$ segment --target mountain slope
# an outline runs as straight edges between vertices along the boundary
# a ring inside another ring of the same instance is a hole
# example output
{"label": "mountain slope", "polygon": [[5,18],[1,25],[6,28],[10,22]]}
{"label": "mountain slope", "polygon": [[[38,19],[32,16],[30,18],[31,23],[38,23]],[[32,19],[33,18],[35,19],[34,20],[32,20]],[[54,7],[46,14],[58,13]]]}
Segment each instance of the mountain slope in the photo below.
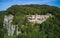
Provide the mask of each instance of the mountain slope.
{"label": "mountain slope", "polygon": [[[17,38],[60,38],[60,23],[59,22],[60,22],[60,8],[54,6],[49,6],[49,5],[33,5],[33,4],[32,5],[14,5],[7,9],[4,13],[0,13],[0,20],[2,20],[3,21],[4,18],[4,15],[9,15],[9,14],[13,14],[14,15],[14,18],[12,24],[18,25],[22,32],[23,33],[17,36]],[[35,14],[38,14],[41,15],[41,14],[44,15],[48,13],[51,13],[54,17],[51,18],[52,17],[49,18],[44,22],[42,24],[34,24],[34,23],[31,23],[29,21],[27,21],[27,18],[25,17],[26,15],[32,15],[33,14],[35,15]],[[0,21],[1,22],[1,21]]]}

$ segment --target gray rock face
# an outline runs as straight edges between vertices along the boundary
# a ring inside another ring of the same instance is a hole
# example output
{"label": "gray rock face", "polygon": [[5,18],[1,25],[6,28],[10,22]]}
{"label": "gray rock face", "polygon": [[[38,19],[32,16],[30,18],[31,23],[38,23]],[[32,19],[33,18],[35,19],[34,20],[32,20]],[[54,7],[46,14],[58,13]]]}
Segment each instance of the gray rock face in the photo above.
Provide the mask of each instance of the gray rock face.
{"label": "gray rock face", "polygon": [[4,21],[3,26],[7,29],[8,33],[8,36],[13,36],[15,29],[16,31],[16,32],[17,36],[20,32],[21,34],[21,31],[18,31],[18,27],[17,26],[17,31],[16,29],[16,25],[14,25],[11,23],[13,20],[14,16],[12,15],[7,15],[9,16],[5,15],[4,17]]}
{"label": "gray rock face", "polygon": [[[12,23],[14,16],[10,14],[11,15],[5,15],[4,17],[4,21],[3,26],[7,29],[8,35],[9,36],[13,36],[13,35],[16,29],[16,36],[17,35],[21,34],[21,28],[19,31],[18,25],[13,25]],[[48,19],[50,15],[51,16],[51,14],[49,15],[34,15],[28,16],[28,20],[31,22],[40,24],[47,20],[47,17]],[[16,28],[16,27],[17,27],[18,28]]]}
{"label": "gray rock face", "polygon": [[47,20],[48,17],[49,19],[49,15],[30,15],[32,16],[28,16],[28,21],[31,21],[29,22],[40,24]]}

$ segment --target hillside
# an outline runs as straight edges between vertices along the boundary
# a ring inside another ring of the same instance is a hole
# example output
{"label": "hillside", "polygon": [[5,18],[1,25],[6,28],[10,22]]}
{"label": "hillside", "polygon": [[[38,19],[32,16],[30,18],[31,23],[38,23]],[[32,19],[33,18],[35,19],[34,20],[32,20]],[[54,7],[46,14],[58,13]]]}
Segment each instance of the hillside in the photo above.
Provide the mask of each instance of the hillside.
{"label": "hillside", "polygon": [[[2,25],[3,25],[3,20],[5,15],[9,15],[9,14],[12,14],[14,17],[12,24],[14,24],[14,25],[18,25],[22,32],[22,34],[19,35],[17,37],[15,33],[13,37],[10,37],[10,38],[60,38],[60,23],[59,23],[60,22],[60,8],[54,6],[49,6],[49,5],[34,5],[33,3],[32,5],[14,5],[7,9],[4,13],[0,13],[0,26],[1,28],[0,28],[1,30],[0,30],[0,37],[3,38],[2,36],[4,36],[5,38],[8,38],[8,36],[5,35],[5,34],[8,34],[6,33],[6,28],[4,32],[4,29]],[[52,14],[54,17],[51,18],[51,17],[49,18],[46,21],[41,24],[34,24],[34,23],[30,23],[29,21],[27,21],[27,18],[26,15],[36,15],[37,14],[37,15],[46,15],[48,13]],[[4,33],[4,35],[1,35],[2,34]],[[3,32],[1,33],[1,32]],[[2,30],[3,30],[3,31]]]}

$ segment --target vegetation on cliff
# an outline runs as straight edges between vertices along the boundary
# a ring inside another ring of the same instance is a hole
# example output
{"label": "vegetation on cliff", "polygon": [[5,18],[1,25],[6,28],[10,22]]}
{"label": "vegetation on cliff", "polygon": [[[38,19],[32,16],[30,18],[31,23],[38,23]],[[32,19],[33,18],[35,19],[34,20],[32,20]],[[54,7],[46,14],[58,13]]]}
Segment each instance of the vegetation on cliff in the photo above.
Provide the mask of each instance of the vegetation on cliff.
{"label": "vegetation on cliff", "polygon": [[[16,25],[18,25],[22,32],[23,33],[15,37],[20,38],[60,38],[60,22],[59,24],[60,20],[60,17],[59,19],[60,15],[60,8],[52,6],[46,5],[37,5],[31,4],[33,5],[14,5],[7,9],[4,13],[0,13],[0,27],[2,30],[3,28],[1,28],[2,25],[3,25],[3,21],[4,15],[8,14],[6,15],[11,14],[15,15],[14,16],[13,22],[12,23]],[[46,20],[46,21],[41,24],[37,24],[31,23],[28,21],[27,22],[26,15],[39,14],[39,15],[43,14],[43,15],[48,13],[50,13],[55,16],[51,18],[51,17]],[[1,30],[0,33],[1,37],[4,35],[1,35]],[[4,31],[3,32],[4,34]],[[12,38],[12,37],[11,36],[11,38]]]}

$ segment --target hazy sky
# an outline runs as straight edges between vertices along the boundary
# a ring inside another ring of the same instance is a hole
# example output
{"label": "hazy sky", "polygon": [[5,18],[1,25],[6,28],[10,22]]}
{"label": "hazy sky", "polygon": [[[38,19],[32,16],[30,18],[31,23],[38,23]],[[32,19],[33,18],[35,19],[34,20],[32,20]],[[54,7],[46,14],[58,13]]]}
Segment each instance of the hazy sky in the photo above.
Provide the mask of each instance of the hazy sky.
{"label": "hazy sky", "polygon": [[60,7],[60,0],[0,0],[0,11],[3,10],[5,10],[11,6],[14,5],[18,4],[18,5],[31,4],[47,4],[48,5]]}

